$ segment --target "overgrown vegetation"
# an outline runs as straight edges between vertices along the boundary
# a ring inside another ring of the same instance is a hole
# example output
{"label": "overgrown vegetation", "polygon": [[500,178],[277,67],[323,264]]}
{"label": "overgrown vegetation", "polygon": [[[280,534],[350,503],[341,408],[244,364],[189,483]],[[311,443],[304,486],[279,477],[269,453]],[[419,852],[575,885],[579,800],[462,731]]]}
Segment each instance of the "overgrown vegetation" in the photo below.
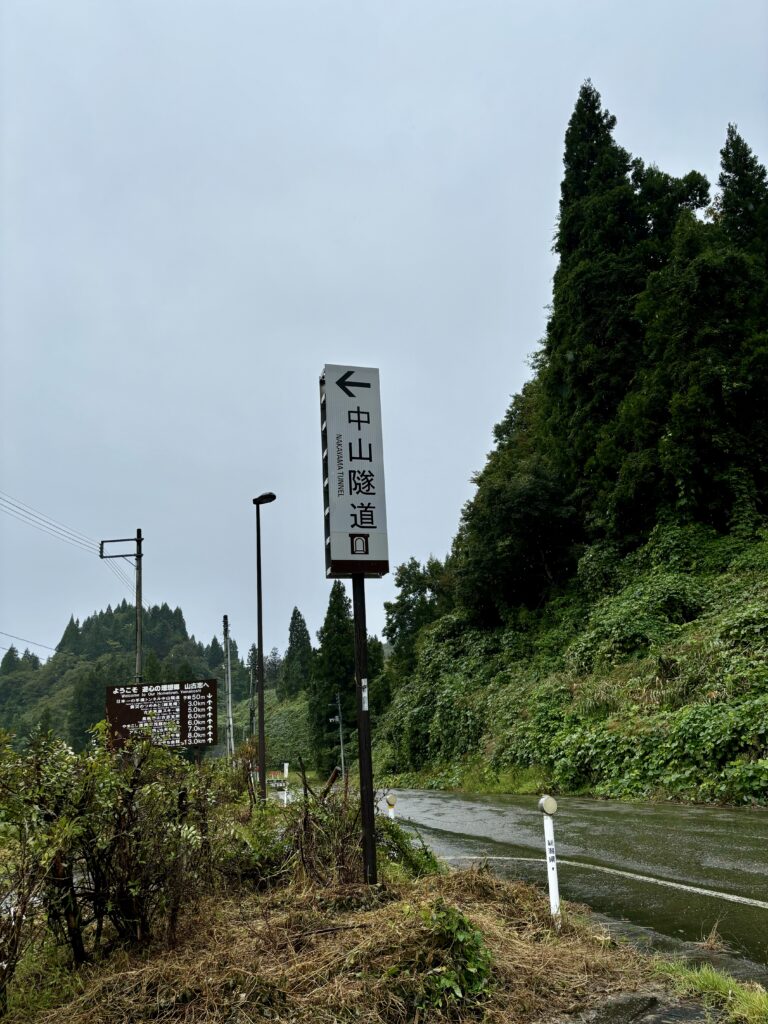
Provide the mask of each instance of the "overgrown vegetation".
{"label": "overgrown vegetation", "polygon": [[[490,633],[471,628],[457,615],[442,618],[421,633],[417,666],[409,686],[398,691],[378,733],[377,762],[380,773],[411,772],[410,782],[491,789],[499,775],[520,786],[621,797],[673,797],[696,801],[765,802],[768,796],[768,540],[741,541],[693,526],[657,530],[646,545],[625,557],[599,552],[602,570],[610,575],[612,592],[595,601],[592,575],[597,558],[586,556],[574,581],[539,615],[520,616],[515,624]],[[482,774],[478,775],[477,750],[483,750]]]}
{"label": "overgrown vegetation", "polygon": [[545,340],[533,363],[535,373],[493,432],[495,441],[445,562],[411,560],[397,569],[398,599],[388,604],[385,635],[394,648],[384,678],[393,702],[377,729],[378,770],[423,784],[460,785],[485,763],[485,784],[495,786],[500,775],[542,780],[551,788],[611,795],[747,802],[768,800],[768,703],[766,545],[768,423],[763,396],[768,378],[768,176],[733,124],[727,128],[716,197],[710,201],[709,183],[695,171],[676,179],[632,156],[613,139],[616,122],[589,81],[582,88],[566,133],[552,307]]}
{"label": "overgrown vegetation", "polygon": [[500,882],[485,870],[442,874],[431,852],[385,817],[376,823],[381,884],[363,886],[357,798],[343,787],[315,792],[305,779],[303,796],[292,805],[252,806],[243,763],[222,761],[197,766],[140,738],[121,750],[110,750],[99,731],[87,749],[78,754],[50,735],[36,735],[21,752],[5,741],[0,752],[0,866],[3,888],[0,904],[1,1009],[11,1024],[92,1024],[109,1021],[244,1022],[258,1017],[304,1021],[362,1020],[380,1024],[422,1020],[523,1022],[600,1003],[609,993],[649,984],[650,965],[627,949],[618,948],[566,912],[563,929],[553,929],[547,898],[531,886]]}

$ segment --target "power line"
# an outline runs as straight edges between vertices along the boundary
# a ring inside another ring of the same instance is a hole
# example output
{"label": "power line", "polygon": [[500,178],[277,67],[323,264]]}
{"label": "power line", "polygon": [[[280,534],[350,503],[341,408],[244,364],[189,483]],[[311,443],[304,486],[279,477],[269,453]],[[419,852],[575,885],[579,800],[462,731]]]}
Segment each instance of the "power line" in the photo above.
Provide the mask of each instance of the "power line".
{"label": "power line", "polygon": [[131,589],[133,589],[133,586],[125,571],[111,562],[107,562],[108,567],[118,579]]}
{"label": "power line", "polygon": [[[110,560],[105,560],[110,569],[119,581],[120,580],[132,594],[135,594],[135,586],[133,581],[129,578],[124,569]],[[142,606],[147,613],[150,609],[149,603],[142,600]]]}
{"label": "power line", "polygon": [[[30,505],[0,490],[0,511],[42,532],[91,554],[98,554],[99,546],[96,541],[81,532],[61,523]],[[133,593],[134,587],[133,583],[122,567],[115,565],[113,561],[106,559],[106,563],[117,579]],[[150,605],[142,600],[142,606],[148,611]]]}
{"label": "power line", "polygon": [[22,512],[18,512],[6,506],[4,502],[4,499],[0,498],[0,510],[22,522],[47,534],[81,549],[86,551],[91,554],[98,554],[98,546],[91,547],[82,542],[62,533],[42,522],[36,521]]}
{"label": "power line", "polygon": [[2,631],[0,631],[0,635],[7,637],[26,643],[56,652],[56,648],[51,646],[39,643]]}
{"label": "power line", "polygon": [[74,539],[78,539],[85,542],[90,545],[96,547],[97,543],[94,539],[57,521],[39,510],[16,498],[0,490],[0,500],[4,500],[21,511],[26,511],[34,515],[35,518],[43,520],[48,524],[58,529],[71,535]]}

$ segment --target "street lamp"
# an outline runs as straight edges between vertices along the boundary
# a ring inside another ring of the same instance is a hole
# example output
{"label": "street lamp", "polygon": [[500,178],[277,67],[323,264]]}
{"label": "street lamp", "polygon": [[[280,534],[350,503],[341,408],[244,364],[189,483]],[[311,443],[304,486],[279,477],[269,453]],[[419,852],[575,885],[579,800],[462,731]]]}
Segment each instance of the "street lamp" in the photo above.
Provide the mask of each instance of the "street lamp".
{"label": "street lamp", "polygon": [[257,682],[258,698],[258,755],[259,789],[260,799],[265,802],[266,798],[265,734],[264,721],[264,666],[263,643],[262,606],[261,564],[260,515],[260,506],[272,502],[277,498],[273,492],[266,492],[252,500],[256,508],[256,558],[257,580],[257,626],[258,672]]}

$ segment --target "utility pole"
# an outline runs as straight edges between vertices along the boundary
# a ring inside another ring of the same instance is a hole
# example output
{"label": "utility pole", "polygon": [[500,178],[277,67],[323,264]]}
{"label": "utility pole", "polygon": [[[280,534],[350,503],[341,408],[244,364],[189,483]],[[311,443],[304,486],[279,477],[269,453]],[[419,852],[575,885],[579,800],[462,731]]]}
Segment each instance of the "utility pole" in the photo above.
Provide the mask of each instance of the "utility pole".
{"label": "utility pole", "polygon": [[141,683],[143,676],[143,620],[142,589],[142,530],[137,528],[136,536],[135,581],[136,641],[136,683]]}
{"label": "utility pole", "polygon": [[[127,560],[133,557],[135,561],[135,611],[136,623],[135,627],[136,643],[135,682],[141,684],[143,677],[143,644],[142,571],[142,547],[143,539],[141,529],[137,529],[135,538],[126,538],[107,540],[102,540],[99,545],[99,557],[103,559],[122,558]],[[104,545],[116,543],[122,544],[129,543],[135,543],[135,552],[131,555],[123,553],[119,554],[104,554]]]}
{"label": "utility pole", "polygon": [[255,696],[254,683],[254,676],[253,657],[249,658],[250,664],[249,708],[249,737],[253,737],[255,730],[255,704],[254,700]]}
{"label": "utility pole", "polygon": [[233,756],[235,751],[234,730],[232,706],[231,666],[229,629],[228,616],[224,614],[223,621],[223,626],[225,645],[226,669],[227,728],[227,748],[229,756]]}
{"label": "utility pole", "polygon": [[332,723],[338,723],[339,727],[341,770],[342,779],[346,778],[345,763],[344,741],[343,730],[343,720],[340,696],[337,692],[335,702],[338,714],[331,719]]}

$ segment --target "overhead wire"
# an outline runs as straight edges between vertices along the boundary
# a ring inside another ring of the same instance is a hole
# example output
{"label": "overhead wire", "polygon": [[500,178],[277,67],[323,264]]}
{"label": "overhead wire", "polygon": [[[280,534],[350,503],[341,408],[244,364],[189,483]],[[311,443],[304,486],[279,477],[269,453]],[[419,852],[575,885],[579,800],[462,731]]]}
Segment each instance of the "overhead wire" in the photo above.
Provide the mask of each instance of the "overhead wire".
{"label": "overhead wire", "polygon": [[98,554],[98,546],[87,544],[64,533],[44,522],[30,516],[7,506],[4,499],[0,498],[0,510],[12,517],[34,528],[91,554]]}
{"label": "overhead wire", "polygon": [[98,547],[97,542],[92,538],[59,522],[32,506],[0,490],[0,501],[6,502],[20,511],[26,513],[56,529],[71,536],[73,540],[78,540],[94,547]]}
{"label": "overhead wire", "polygon": [[[79,531],[61,523],[30,505],[0,490],[0,511],[38,530],[90,554],[100,555],[100,546],[98,542]],[[134,584],[121,566],[116,565],[114,559],[108,558],[103,560],[113,574],[130,592],[134,592]],[[150,605],[143,600],[142,605],[148,612]],[[132,556],[125,556],[126,560],[130,561]]]}
{"label": "overhead wire", "polygon": [[25,638],[8,633],[4,631],[0,631],[0,635],[20,641],[25,643],[32,644],[32,646],[40,647],[52,651],[56,651],[56,648],[49,645],[38,643]]}

